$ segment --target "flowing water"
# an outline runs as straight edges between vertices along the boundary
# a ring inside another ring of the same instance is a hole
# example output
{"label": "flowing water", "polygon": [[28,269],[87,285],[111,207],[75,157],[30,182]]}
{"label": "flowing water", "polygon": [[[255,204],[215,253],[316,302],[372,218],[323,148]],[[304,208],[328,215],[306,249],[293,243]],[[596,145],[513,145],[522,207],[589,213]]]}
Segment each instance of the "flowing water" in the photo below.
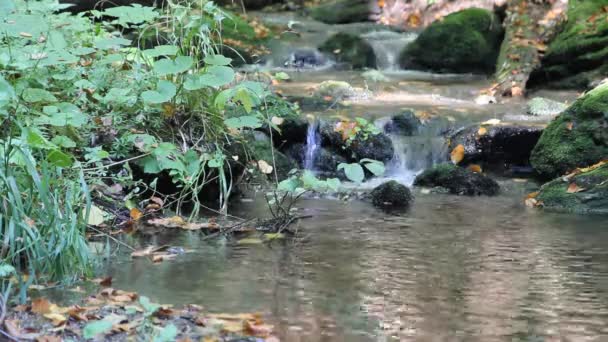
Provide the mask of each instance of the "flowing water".
{"label": "flowing water", "polygon": [[[304,199],[297,204],[299,214],[308,216],[296,224],[299,239],[274,242],[270,245],[240,245],[234,240],[203,241],[198,233],[167,233],[149,236],[129,243],[180,246],[192,251],[169,262],[153,265],[147,260],[132,260],[126,255],[107,263],[106,268],[117,288],[137,291],[161,303],[182,304],[197,303],[214,312],[260,312],[277,327],[278,337],[284,341],[608,341],[608,228],[605,218],[553,214],[525,208],[522,199],[539,186],[530,180],[500,179],[502,191],[499,196],[474,198],[422,193],[414,188],[415,202],[408,212],[393,216],[373,208],[370,203],[358,200]],[[321,109],[310,113],[319,118],[365,116],[381,125],[392,115],[407,107],[434,116],[439,116],[458,126],[493,118],[514,121],[528,121],[523,100],[484,106],[474,102],[480,90],[490,86],[489,80],[470,75],[443,75],[395,70],[394,50],[412,38],[406,34],[375,30],[367,25],[365,36],[379,54],[387,81],[371,83],[358,72],[323,69],[303,71],[287,69],[293,81],[281,83],[278,88],[286,95],[307,95],[316,84],[328,79],[344,80],[355,86],[371,89],[374,96],[350,103],[350,107]],[[444,158],[445,146],[433,126],[410,137],[392,136],[397,157],[389,167],[387,177],[411,184],[415,174]],[[303,21],[304,38],[291,44],[312,49],[328,35],[337,30],[362,29],[356,25],[339,27]],[[268,215],[262,193],[239,202],[235,199],[231,213],[248,218]],[[280,71],[293,48],[281,42],[265,67]],[[543,92],[539,95],[570,102],[577,94],[558,92]],[[280,22],[303,20],[293,17],[267,15],[264,20]],[[309,133],[309,151],[311,158],[318,143],[313,128]]]}

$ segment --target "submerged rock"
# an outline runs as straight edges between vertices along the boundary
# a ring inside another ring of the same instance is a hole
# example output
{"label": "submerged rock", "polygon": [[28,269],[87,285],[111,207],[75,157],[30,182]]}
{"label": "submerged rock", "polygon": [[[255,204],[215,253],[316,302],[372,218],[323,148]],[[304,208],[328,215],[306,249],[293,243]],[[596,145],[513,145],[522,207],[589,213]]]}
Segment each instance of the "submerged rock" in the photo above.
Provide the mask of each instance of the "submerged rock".
{"label": "submerged rock", "polygon": [[373,205],[382,208],[408,208],[414,198],[409,188],[393,180],[391,180],[380,185],[372,190],[371,195]]}
{"label": "submerged rock", "polygon": [[376,1],[370,0],[336,0],[317,6],[311,9],[311,16],[317,20],[329,24],[340,24],[370,21],[372,14],[379,12],[377,9]]}
{"label": "submerged rock", "polygon": [[286,67],[303,68],[312,68],[322,66],[327,64],[328,60],[323,54],[316,50],[310,49],[301,49],[295,51],[290,55],[288,60],[284,63]]}
{"label": "submerged rock", "polygon": [[372,46],[362,38],[358,36],[346,33],[337,33],[331,37],[319,47],[320,51],[332,56],[339,63],[348,63],[353,69],[372,68],[376,68],[376,57]]}
{"label": "submerged rock", "polygon": [[544,87],[583,89],[587,89],[591,83],[608,75],[608,12],[604,9],[608,2],[604,1],[569,1],[569,6],[567,14],[567,21],[563,29],[553,40],[549,45],[541,63],[541,67],[531,74],[528,86],[533,87],[537,86]]}
{"label": "submerged rock", "polygon": [[579,98],[566,110],[559,115],[547,126],[531,154],[530,160],[533,167],[543,178],[554,178],[564,174],[576,168],[594,164],[608,157],[608,84],[603,84]]}
{"label": "submerged rock", "polygon": [[457,132],[450,137],[450,143],[449,150],[452,151],[459,145],[464,146],[464,157],[461,163],[477,163],[482,162],[491,164],[528,165],[531,152],[538,141],[543,131],[543,127],[538,125],[526,125],[503,123],[495,125],[489,125],[479,124],[470,126]]}
{"label": "submerged rock", "polygon": [[403,68],[429,70],[443,72],[457,72],[462,73],[471,72],[492,73],[494,70],[504,32],[499,18],[490,11],[476,8],[472,8],[451,14],[439,21],[434,22],[421,33],[418,38],[403,51],[400,57],[400,63]]}
{"label": "submerged rock", "polygon": [[323,97],[342,98],[346,98],[351,97],[355,95],[355,90],[348,82],[342,81],[328,80],[320,83],[317,87],[314,94],[316,96]]}
{"label": "submerged rock", "polygon": [[568,107],[566,104],[552,100],[544,98],[537,97],[532,99],[527,102],[527,114],[534,116],[553,116],[557,115],[563,111]]}
{"label": "submerged rock", "polygon": [[533,203],[548,210],[582,214],[586,213],[603,214],[608,214],[608,163],[604,162],[585,169],[580,169],[567,176],[561,177],[543,185],[538,194],[534,199]]}
{"label": "submerged rock", "polygon": [[433,188],[436,187],[447,189],[449,193],[460,195],[466,195],[470,196],[481,195],[485,195],[492,196],[498,194],[500,188],[497,182],[490,178],[482,174],[474,172],[468,169],[462,168],[452,164],[444,163],[435,166],[425,171],[416,177],[414,185]]}

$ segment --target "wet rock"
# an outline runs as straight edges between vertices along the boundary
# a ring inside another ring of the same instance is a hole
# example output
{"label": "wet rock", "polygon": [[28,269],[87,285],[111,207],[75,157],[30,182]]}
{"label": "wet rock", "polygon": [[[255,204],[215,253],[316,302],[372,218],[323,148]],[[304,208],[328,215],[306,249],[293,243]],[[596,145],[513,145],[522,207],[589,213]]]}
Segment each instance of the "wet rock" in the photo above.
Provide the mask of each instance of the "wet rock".
{"label": "wet rock", "polygon": [[390,121],[386,124],[384,128],[386,133],[391,133],[403,135],[408,136],[412,136],[418,131],[418,127],[421,125],[421,121],[417,118],[413,110],[407,109],[400,113],[393,116]]}
{"label": "wet rock", "polygon": [[364,39],[358,36],[346,33],[338,33],[331,37],[319,47],[320,51],[332,56],[339,63],[348,63],[353,69],[376,68],[376,57],[373,49],[371,45],[367,43]]}
{"label": "wet rock", "polygon": [[384,183],[373,189],[371,193],[372,202],[374,206],[382,208],[408,208],[414,198],[408,187],[393,180]]}
{"label": "wet rock", "polygon": [[589,168],[577,171],[564,177],[560,177],[543,185],[532,203],[545,209],[553,211],[568,212],[582,214],[590,213],[597,214],[608,214],[608,163],[603,163]]}
{"label": "wet rock", "polygon": [[297,50],[290,55],[289,60],[285,62],[285,67],[302,68],[312,68],[322,66],[328,63],[327,58],[323,54],[316,50],[310,49],[301,49]]}
{"label": "wet rock", "polygon": [[[321,147],[315,153],[312,164],[314,171],[318,173],[318,176],[329,178],[335,177],[344,178],[344,171],[338,171],[337,168],[340,163],[348,163],[347,159],[335,151]],[[306,144],[296,144],[289,147],[285,152],[286,155],[298,162],[300,168],[304,168],[304,163],[306,156]]]}
{"label": "wet rock", "polygon": [[346,98],[351,97],[355,95],[355,90],[348,82],[331,80],[326,80],[328,81],[324,81],[318,85],[315,91],[315,96],[323,97],[342,98]]}
{"label": "wet rock", "polygon": [[468,169],[462,168],[452,164],[444,163],[435,166],[425,171],[416,177],[414,185],[433,188],[437,187],[445,189],[451,194],[472,196],[479,195],[483,195],[492,196],[498,194],[500,188],[497,182],[490,178],[482,174],[474,172]]}
{"label": "wet rock", "polygon": [[276,146],[282,149],[287,148],[295,144],[300,144],[306,142],[307,131],[309,123],[306,119],[298,117],[299,118],[290,118],[284,119],[283,123],[279,127],[280,130],[273,130],[273,139]]}
{"label": "wet rock", "polygon": [[370,0],[335,0],[312,8],[310,13],[313,18],[319,21],[329,24],[340,24],[370,21],[372,15],[379,13],[376,1]]}
{"label": "wet rock", "polygon": [[544,98],[537,97],[528,101],[527,106],[527,114],[534,116],[553,116],[557,115],[566,109],[567,105],[563,103]]}
{"label": "wet rock", "polygon": [[464,146],[464,158],[461,163],[487,163],[497,165],[501,164],[528,165],[531,152],[539,139],[543,130],[542,126],[536,125],[526,125],[503,123],[495,125],[472,125],[457,132],[449,138],[450,144],[449,151],[451,151],[459,145]]}
{"label": "wet rock", "polygon": [[462,73],[471,72],[492,73],[494,70],[504,32],[499,18],[490,11],[476,8],[472,8],[448,15],[443,20],[434,22],[421,33],[418,38],[403,51],[400,57],[400,63],[403,68]]}
{"label": "wet rock", "polygon": [[102,10],[108,8],[120,6],[129,6],[133,4],[138,4],[144,6],[160,6],[166,2],[163,0],[116,0],[110,1],[88,0],[60,0],[59,3],[62,4],[74,4],[70,7],[67,10],[73,13],[78,13],[91,10]]}
{"label": "wet rock", "polygon": [[608,75],[608,18],[608,14],[605,10],[606,1],[570,1],[567,16],[567,21],[560,33],[551,41],[541,62],[541,67],[531,74],[528,83],[528,87],[544,87],[582,89],[587,89],[591,83]]}
{"label": "wet rock", "polygon": [[322,146],[335,151],[343,156],[350,162],[357,162],[365,158],[386,162],[390,161],[394,155],[394,147],[391,139],[386,134],[382,133],[372,134],[374,133],[357,133],[354,138],[350,139],[344,140],[340,132],[336,131],[337,122],[321,122],[319,126],[319,131]]}
{"label": "wet rock", "polygon": [[594,164],[608,157],[608,84],[603,84],[580,97],[567,109],[560,114],[547,126],[531,154],[530,160],[532,165],[541,176],[550,179],[564,174],[578,167],[583,167]]}
{"label": "wet rock", "polygon": [[[293,169],[297,167],[297,164],[291,159],[277,149],[271,150],[271,146],[270,142],[260,141],[252,141],[248,144],[252,154],[252,158],[256,161],[263,160],[276,169],[276,173],[279,180],[280,181],[288,178],[288,173]],[[267,176],[274,178],[274,171]],[[274,159],[273,156],[273,151],[274,153]]]}

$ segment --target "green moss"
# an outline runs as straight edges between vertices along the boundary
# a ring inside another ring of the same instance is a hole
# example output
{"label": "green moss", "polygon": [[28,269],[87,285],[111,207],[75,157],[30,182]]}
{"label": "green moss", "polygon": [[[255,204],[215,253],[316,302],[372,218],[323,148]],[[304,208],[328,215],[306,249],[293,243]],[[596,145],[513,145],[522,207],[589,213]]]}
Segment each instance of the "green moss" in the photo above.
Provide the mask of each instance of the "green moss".
{"label": "green moss", "polygon": [[363,0],[339,0],[317,6],[311,9],[311,16],[315,19],[322,22],[330,24],[342,24],[347,23],[368,21],[371,10],[369,1]]}
{"label": "green moss", "polygon": [[504,32],[498,17],[491,12],[483,9],[473,8],[450,14],[441,21],[436,21],[423,31],[417,39],[405,49],[400,58],[402,66],[406,68],[428,69],[440,71],[457,72],[479,72],[490,73],[494,70]]}
{"label": "green moss", "polygon": [[[542,186],[537,199],[543,206],[547,210],[577,213],[589,213],[608,214],[608,163],[597,168],[587,172],[581,173],[568,179],[558,178]],[[579,191],[567,192],[571,184],[575,184]]]}
{"label": "green moss", "polygon": [[425,171],[416,177],[414,184],[418,186],[431,187],[438,187],[447,189],[452,194],[473,196],[476,195],[486,195],[491,196],[496,195],[499,191],[499,185],[493,180],[486,176],[452,164],[445,163],[437,165]]}
{"label": "green moss", "polygon": [[[333,55],[337,62],[347,63],[356,69],[367,68],[365,67],[376,68],[376,57],[373,48],[363,39],[357,36],[345,33],[338,33],[330,38],[318,48],[319,50],[328,54]],[[334,52],[339,51],[338,54]]]}
{"label": "green moss", "polygon": [[577,167],[584,167],[595,163],[608,156],[608,83],[598,87],[583,96],[576,101],[571,106],[548,125],[532,152],[530,160],[532,165],[542,177],[551,178],[559,176]]}
{"label": "green moss", "polygon": [[[252,154],[253,159],[257,161],[262,160],[266,161],[269,165],[273,165],[273,151],[274,153],[274,159],[277,175],[280,181],[288,178],[288,174],[292,169],[298,166],[284,154],[276,149],[271,150],[271,141],[251,141],[249,144]],[[274,172],[269,175],[274,180]]]}

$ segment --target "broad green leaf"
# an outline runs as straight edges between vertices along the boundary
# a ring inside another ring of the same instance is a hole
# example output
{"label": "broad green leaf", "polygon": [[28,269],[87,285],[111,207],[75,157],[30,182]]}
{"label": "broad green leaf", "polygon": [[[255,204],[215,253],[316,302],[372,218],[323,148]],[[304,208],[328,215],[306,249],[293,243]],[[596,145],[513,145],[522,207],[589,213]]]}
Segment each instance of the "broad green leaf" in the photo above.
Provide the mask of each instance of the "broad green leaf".
{"label": "broad green leaf", "polygon": [[62,135],[60,135],[53,137],[54,138],[50,141],[54,144],[60,147],[67,148],[72,148],[76,147],[76,143],[74,141],[67,137]]}
{"label": "broad green leaf", "polygon": [[179,49],[179,47],[174,45],[158,45],[160,46],[156,46],[152,49],[143,50],[144,55],[145,55],[152,58],[159,57],[170,56],[174,56],[178,53]]}
{"label": "broad green leaf", "polygon": [[147,134],[134,134],[127,137],[127,141],[133,144],[136,148],[142,152],[149,152],[155,146],[152,146],[158,143],[155,137]]}
{"label": "broad green leaf", "polygon": [[130,40],[124,38],[117,37],[113,38],[99,38],[95,39],[94,44],[96,48],[105,50],[108,49],[119,49],[123,46],[127,46],[131,44],[131,40]]}
{"label": "broad green leaf", "polygon": [[176,337],[178,333],[177,327],[173,324],[169,323],[160,331],[158,335],[154,337],[154,342],[171,342],[176,340]]}
{"label": "broad green leaf", "polygon": [[205,73],[198,75],[189,75],[186,80],[184,84],[184,88],[191,91],[201,89],[205,87],[220,87],[229,84],[234,80],[235,76],[234,70],[232,68],[224,66],[211,66],[206,69]]}
{"label": "broad green leaf", "polygon": [[71,166],[73,162],[72,157],[69,155],[57,149],[55,150],[51,150],[47,156],[47,160],[52,164],[58,167],[66,168]]}
{"label": "broad green leaf", "polygon": [[133,95],[129,95],[133,89],[127,88],[111,88],[107,93],[102,99],[103,103],[124,104],[131,105],[135,103],[137,98]]}
{"label": "broad green leaf", "polygon": [[63,102],[52,106],[47,106],[43,107],[43,112],[49,116],[45,117],[43,116],[37,119],[38,123],[61,127],[66,126],[80,127],[88,122],[88,116],[82,113],[78,107],[70,103]]}
{"label": "broad green leaf", "polygon": [[357,183],[361,183],[364,179],[364,171],[362,167],[357,163],[348,164],[344,163],[339,163],[338,168],[336,169],[341,170],[343,169],[347,178],[353,182]]}
{"label": "broad green leaf", "polygon": [[122,26],[126,26],[129,24],[141,24],[147,22],[151,22],[159,16],[159,14],[154,7],[144,7],[138,4],[134,4],[131,6],[121,6],[117,7],[109,8],[103,11],[103,14],[109,16],[117,18],[116,22]]}
{"label": "broad green leaf", "polygon": [[290,77],[287,73],[283,72],[279,72],[274,75],[274,77],[275,79],[280,80],[289,80],[290,78]]}
{"label": "broad green leaf", "polygon": [[57,147],[50,143],[49,143],[47,139],[37,130],[30,127],[28,127],[23,129],[22,133],[22,137],[25,142],[32,148],[47,149],[53,149]]}
{"label": "broad green leaf", "polygon": [[24,101],[31,103],[44,102],[48,103],[57,101],[57,98],[51,93],[43,89],[35,88],[28,88],[23,91],[22,97]]}
{"label": "broad green leaf", "polygon": [[0,264],[0,278],[7,278],[15,274],[16,270],[15,269],[12,265],[3,262],[1,263]]}
{"label": "broad green leaf", "polygon": [[233,100],[239,101],[242,105],[248,114],[252,111],[254,104],[252,97],[248,90],[244,88],[239,88],[235,93],[233,97]]}
{"label": "broad green leaf", "polygon": [[193,59],[188,56],[179,56],[174,59],[175,60],[167,58],[162,59],[155,62],[153,68],[156,73],[160,76],[163,76],[173,74],[177,74],[185,72],[189,70],[193,64]]}
{"label": "broad green leaf", "polygon": [[282,181],[278,184],[277,189],[278,191],[293,192],[296,190],[296,189],[300,184],[299,180],[295,177],[291,177]]}
{"label": "broad green leaf", "polygon": [[109,157],[110,155],[106,150],[105,152],[101,146],[96,146],[98,147],[89,148],[85,148],[86,153],[87,152],[84,156],[87,161],[92,162],[97,162]]}
{"label": "broad green leaf", "polygon": [[332,191],[336,192],[339,190],[341,183],[339,179],[337,178],[328,178],[330,179],[326,179],[325,181],[327,185]]}
{"label": "broad green leaf", "polygon": [[149,298],[145,296],[141,296],[139,299],[140,304],[144,310],[146,315],[150,315],[154,313],[162,306],[158,305],[160,304],[152,303]]}
{"label": "broad green leaf", "polygon": [[87,224],[90,225],[94,226],[98,226],[104,223],[105,219],[108,214],[106,212],[95,205],[92,205],[90,208],[89,216],[87,220]]}
{"label": "broad green leaf", "polygon": [[153,91],[146,91],[141,94],[141,96],[144,102],[150,104],[159,104],[171,101],[176,94],[177,88],[172,82],[164,80],[159,81],[157,86],[157,90]]}
{"label": "broad green leaf", "polygon": [[258,118],[254,116],[248,115],[249,116],[244,116],[232,118],[227,119],[224,121],[227,127],[236,129],[247,128],[258,128],[262,126],[262,122]]}
{"label": "broad green leaf", "polygon": [[384,163],[381,162],[376,160],[365,158],[360,160],[360,163],[367,168],[370,172],[376,176],[380,176],[384,175],[385,171],[385,167]]}
{"label": "broad green leaf", "polygon": [[9,104],[15,97],[15,93],[13,88],[0,74],[0,108],[1,108]]}
{"label": "broad green leaf", "polygon": [[93,339],[98,335],[107,333],[111,331],[113,326],[113,322],[109,320],[101,320],[99,321],[95,321],[87,323],[83,329],[83,337],[86,339]]}
{"label": "broad green leaf", "polygon": [[93,48],[87,47],[80,47],[78,48],[72,49],[71,52],[75,55],[81,56],[86,55],[88,55],[96,52],[97,50]]}
{"label": "broad green leaf", "polygon": [[208,55],[204,58],[204,62],[209,65],[221,66],[225,66],[230,64],[232,60],[231,58],[228,58],[222,55]]}

